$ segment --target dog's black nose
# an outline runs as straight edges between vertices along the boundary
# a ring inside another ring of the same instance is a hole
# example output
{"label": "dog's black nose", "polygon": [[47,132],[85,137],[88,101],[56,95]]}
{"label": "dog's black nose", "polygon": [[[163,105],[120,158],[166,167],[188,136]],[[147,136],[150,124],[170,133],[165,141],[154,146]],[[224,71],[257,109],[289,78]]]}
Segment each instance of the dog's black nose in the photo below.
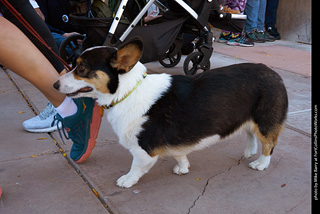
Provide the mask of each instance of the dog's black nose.
{"label": "dog's black nose", "polygon": [[59,80],[53,84],[53,87],[57,90],[59,90],[60,86],[60,81]]}

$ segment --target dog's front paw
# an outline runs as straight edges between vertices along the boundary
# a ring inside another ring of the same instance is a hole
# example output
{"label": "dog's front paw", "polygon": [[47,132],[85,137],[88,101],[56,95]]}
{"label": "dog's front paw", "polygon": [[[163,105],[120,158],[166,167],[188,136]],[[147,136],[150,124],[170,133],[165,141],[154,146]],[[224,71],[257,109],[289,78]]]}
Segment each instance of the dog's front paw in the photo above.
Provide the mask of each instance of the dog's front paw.
{"label": "dog's front paw", "polygon": [[173,172],[176,174],[180,175],[189,173],[189,171],[188,167],[182,167],[177,164],[173,169]]}
{"label": "dog's front paw", "polygon": [[267,156],[261,155],[257,160],[250,163],[249,166],[250,168],[259,170],[260,171],[265,169],[268,168],[268,167],[270,163],[271,156]]}
{"label": "dog's front paw", "polygon": [[124,188],[129,188],[136,184],[138,181],[138,179],[134,178],[134,177],[127,174],[122,176],[117,180],[117,186]]}

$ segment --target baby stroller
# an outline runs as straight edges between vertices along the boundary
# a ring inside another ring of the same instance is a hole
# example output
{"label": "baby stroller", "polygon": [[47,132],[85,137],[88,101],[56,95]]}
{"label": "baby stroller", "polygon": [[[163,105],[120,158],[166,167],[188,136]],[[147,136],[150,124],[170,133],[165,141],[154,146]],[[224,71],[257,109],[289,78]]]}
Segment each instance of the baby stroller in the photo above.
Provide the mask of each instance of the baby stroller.
{"label": "baby stroller", "polygon": [[[246,15],[238,14],[222,13],[218,0],[213,0],[209,18],[209,22],[213,27],[227,31],[230,31],[236,33],[242,33],[243,30],[245,25],[246,19]],[[245,11],[240,11],[243,12]]]}
{"label": "baby stroller", "polygon": [[[66,40],[64,44],[61,45],[60,50],[61,56],[70,63],[74,63],[76,57],[84,50],[92,46],[105,45],[118,47],[124,42],[134,37],[139,36],[144,41],[144,51],[140,62],[145,63],[158,60],[165,67],[173,67],[177,65],[181,58],[181,49],[183,45],[183,39],[185,35],[193,35],[197,40],[195,46],[196,52],[193,52],[186,57],[184,64],[184,72],[188,75],[193,75],[199,70],[206,70],[210,69],[210,59],[213,50],[212,45],[212,34],[208,26],[208,22],[212,0],[167,0],[167,8],[155,0],[149,0],[134,19],[128,24],[124,22],[128,20],[121,19],[122,15],[125,11],[128,0],[122,0],[119,5],[114,17],[105,17],[101,18],[93,17],[90,10],[85,14],[70,14],[70,19],[80,30],[86,34],[84,38],[80,36]],[[154,2],[156,2],[159,8],[164,8],[165,11],[162,17],[150,24],[146,25],[139,25],[140,20]],[[69,45],[75,51],[71,56],[65,56],[64,48]],[[84,39],[82,46],[77,45],[77,39]]]}

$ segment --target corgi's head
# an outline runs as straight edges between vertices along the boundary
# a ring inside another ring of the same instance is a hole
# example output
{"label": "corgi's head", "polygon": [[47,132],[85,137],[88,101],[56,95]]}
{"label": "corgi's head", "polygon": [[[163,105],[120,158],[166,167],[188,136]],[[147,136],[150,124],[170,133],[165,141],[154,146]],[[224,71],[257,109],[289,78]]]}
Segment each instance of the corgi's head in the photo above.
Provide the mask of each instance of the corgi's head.
{"label": "corgi's head", "polygon": [[76,67],[68,73],[59,77],[58,81],[53,84],[54,88],[72,98],[87,97],[91,97],[95,99],[98,99],[104,95],[109,94],[114,94],[117,90],[119,86],[119,77],[129,72],[136,64],[141,57],[142,54],[143,44],[139,38],[134,38],[118,49],[113,47],[100,46],[91,48],[84,51],[77,60]]}

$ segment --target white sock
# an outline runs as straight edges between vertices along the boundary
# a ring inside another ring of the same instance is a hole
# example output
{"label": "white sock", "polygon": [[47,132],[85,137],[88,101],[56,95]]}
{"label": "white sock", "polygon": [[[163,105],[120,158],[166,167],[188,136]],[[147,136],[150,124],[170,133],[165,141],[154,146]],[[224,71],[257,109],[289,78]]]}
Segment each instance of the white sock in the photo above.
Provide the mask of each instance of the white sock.
{"label": "white sock", "polygon": [[56,110],[61,116],[63,118],[70,116],[76,113],[78,109],[72,98],[68,97],[66,97],[64,101],[56,108],[55,108]]}

